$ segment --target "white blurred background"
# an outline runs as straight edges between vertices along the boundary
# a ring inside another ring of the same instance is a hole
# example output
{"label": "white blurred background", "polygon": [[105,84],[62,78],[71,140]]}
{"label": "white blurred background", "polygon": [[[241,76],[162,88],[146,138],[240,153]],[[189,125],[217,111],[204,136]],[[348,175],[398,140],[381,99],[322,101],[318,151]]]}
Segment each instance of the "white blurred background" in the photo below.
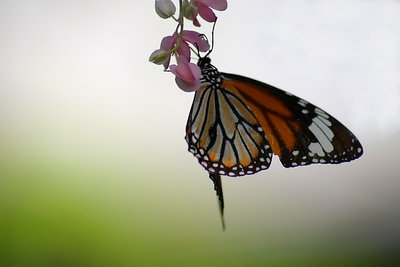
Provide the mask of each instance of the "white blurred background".
{"label": "white blurred background", "polygon": [[[129,204],[129,197],[140,191],[138,217],[148,213],[146,206],[150,205],[156,219],[151,225],[162,233],[165,223],[201,232],[206,231],[219,236],[220,226],[214,193],[207,174],[188,151],[183,137],[186,121],[193,96],[178,89],[171,74],[163,72],[162,68],[148,62],[149,53],[158,48],[162,37],[173,33],[176,23],[156,17],[153,1],[95,1],[1,0],[0,8],[0,151],[3,169],[8,164],[23,169],[28,165],[42,165],[51,169],[53,164],[78,173],[70,185],[72,194],[83,184],[88,188],[97,183],[104,183],[104,188],[98,191],[99,198],[112,189],[111,195],[126,195],[124,206]],[[256,247],[264,241],[260,238],[285,235],[288,240],[305,233],[323,238],[328,235],[332,243],[387,251],[396,250],[400,242],[399,176],[400,120],[400,2],[392,0],[370,1],[361,0],[333,1],[288,0],[274,1],[245,1],[231,0],[225,12],[220,12],[215,34],[215,48],[211,56],[214,64],[222,71],[245,75],[284,89],[321,107],[346,125],[360,139],[366,153],[359,160],[341,165],[284,169],[276,157],[270,170],[245,178],[225,178],[226,217],[231,241],[245,240]],[[99,181],[81,174],[87,169],[108,175]],[[211,26],[203,22],[204,27],[198,30],[210,37]],[[3,183],[13,183],[3,175]],[[67,183],[60,177],[60,188]],[[27,180],[35,179],[26,175]]]}

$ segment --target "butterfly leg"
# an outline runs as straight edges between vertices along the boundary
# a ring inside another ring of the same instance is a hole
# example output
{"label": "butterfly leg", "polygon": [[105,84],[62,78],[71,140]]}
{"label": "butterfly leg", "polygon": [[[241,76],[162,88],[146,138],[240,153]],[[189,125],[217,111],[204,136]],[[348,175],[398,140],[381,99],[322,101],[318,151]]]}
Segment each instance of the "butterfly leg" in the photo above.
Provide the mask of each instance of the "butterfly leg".
{"label": "butterfly leg", "polygon": [[224,201],[223,194],[222,183],[220,174],[216,173],[209,173],[209,176],[212,181],[213,181],[214,185],[214,189],[218,198],[219,204],[220,213],[221,217],[223,230],[225,230],[224,211]]}

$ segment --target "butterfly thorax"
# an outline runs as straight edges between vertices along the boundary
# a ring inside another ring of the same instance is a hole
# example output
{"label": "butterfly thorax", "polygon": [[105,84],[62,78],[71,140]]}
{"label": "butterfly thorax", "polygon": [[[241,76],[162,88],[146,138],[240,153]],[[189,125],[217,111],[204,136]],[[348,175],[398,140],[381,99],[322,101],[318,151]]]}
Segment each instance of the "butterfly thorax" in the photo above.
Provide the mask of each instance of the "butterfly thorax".
{"label": "butterfly thorax", "polygon": [[222,76],[221,74],[216,67],[211,64],[211,60],[207,57],[199,59],[198,64],[201,70],[202,75],[201,75],[200,79],[202,84],[205,85],[212,85],[216,87],[214,88],[220,88],[221,86],[222,80]]}

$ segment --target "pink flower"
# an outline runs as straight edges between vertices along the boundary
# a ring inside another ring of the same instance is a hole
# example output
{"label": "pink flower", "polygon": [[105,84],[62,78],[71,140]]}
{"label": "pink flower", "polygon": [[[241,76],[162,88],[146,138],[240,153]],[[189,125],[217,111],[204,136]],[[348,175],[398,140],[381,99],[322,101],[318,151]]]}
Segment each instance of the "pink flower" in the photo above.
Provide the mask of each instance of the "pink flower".
{"label": "pink flower", "polygon": [[209,22],[215,22],[217,18],[213,10],[212,9],[218,10],[221,11],[225,10],[227,7],[227,1],[225,0],[191,0],[190,3],[186,0],[184,3],[184,11],[185,17],[193,21],[194,26],[200,26],[200,24],[197,19],[197,14],[198,14],[205,20]]}
{"label": "pink flower", "polygon": [[[190,52],[189,43],[190,43],[198,47],[199,51],[204,52],[208,51],[210,47],[208,41],[202,37],[202,35],[197,32],[184,30],[182,33],[182,41],[179,46],[176,53],[180,56],[184,56],[185,58],[189,59],[191,54]],[[164,37],[161,42],[160,49],[167,51],[173,49],[177,45],[178,37],[177,32],[173,35]],[[170,60],[170,55],[167,60],[163,63],[166,70],[169,66]]]}
{"label": "pink flower", "polygon": [[184,91],[189,92],[195,91],[199,89],[201,85],[200,79],[201,71],[198,65],[193,63],[189,63],[188,59],[183,56],[180,56],[177,61],[178,61],[178,65],[170,65],[170,69],[173,74],[176,75],[175,80],[179,88],[180,88]]}

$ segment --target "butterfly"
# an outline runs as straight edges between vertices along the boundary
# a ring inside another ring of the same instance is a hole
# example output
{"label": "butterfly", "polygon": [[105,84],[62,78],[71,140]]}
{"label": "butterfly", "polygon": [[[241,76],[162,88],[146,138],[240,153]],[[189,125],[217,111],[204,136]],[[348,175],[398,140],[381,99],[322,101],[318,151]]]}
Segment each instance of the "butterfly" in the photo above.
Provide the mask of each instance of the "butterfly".
{"label": "butterfly", "polygon": [[224,205],[221,179],[221,175],[234,177],[252,174],[269,168],[273,155],[277,155],[284,167],[295,167],[319,163],[326,164],[336,164],[353,160],[359,158],[363,153],[363,149],[359,141],[352,132],[328,113],[305,100],[275,87],[244,76],[219,72],[217,68],[212,65],[209,56],[198,59],[198,65],[202,72],[200,89],[196,91],[187,122],[185,138],[188,144],[189,150],[209,173],[218,197],[222,217]]}

